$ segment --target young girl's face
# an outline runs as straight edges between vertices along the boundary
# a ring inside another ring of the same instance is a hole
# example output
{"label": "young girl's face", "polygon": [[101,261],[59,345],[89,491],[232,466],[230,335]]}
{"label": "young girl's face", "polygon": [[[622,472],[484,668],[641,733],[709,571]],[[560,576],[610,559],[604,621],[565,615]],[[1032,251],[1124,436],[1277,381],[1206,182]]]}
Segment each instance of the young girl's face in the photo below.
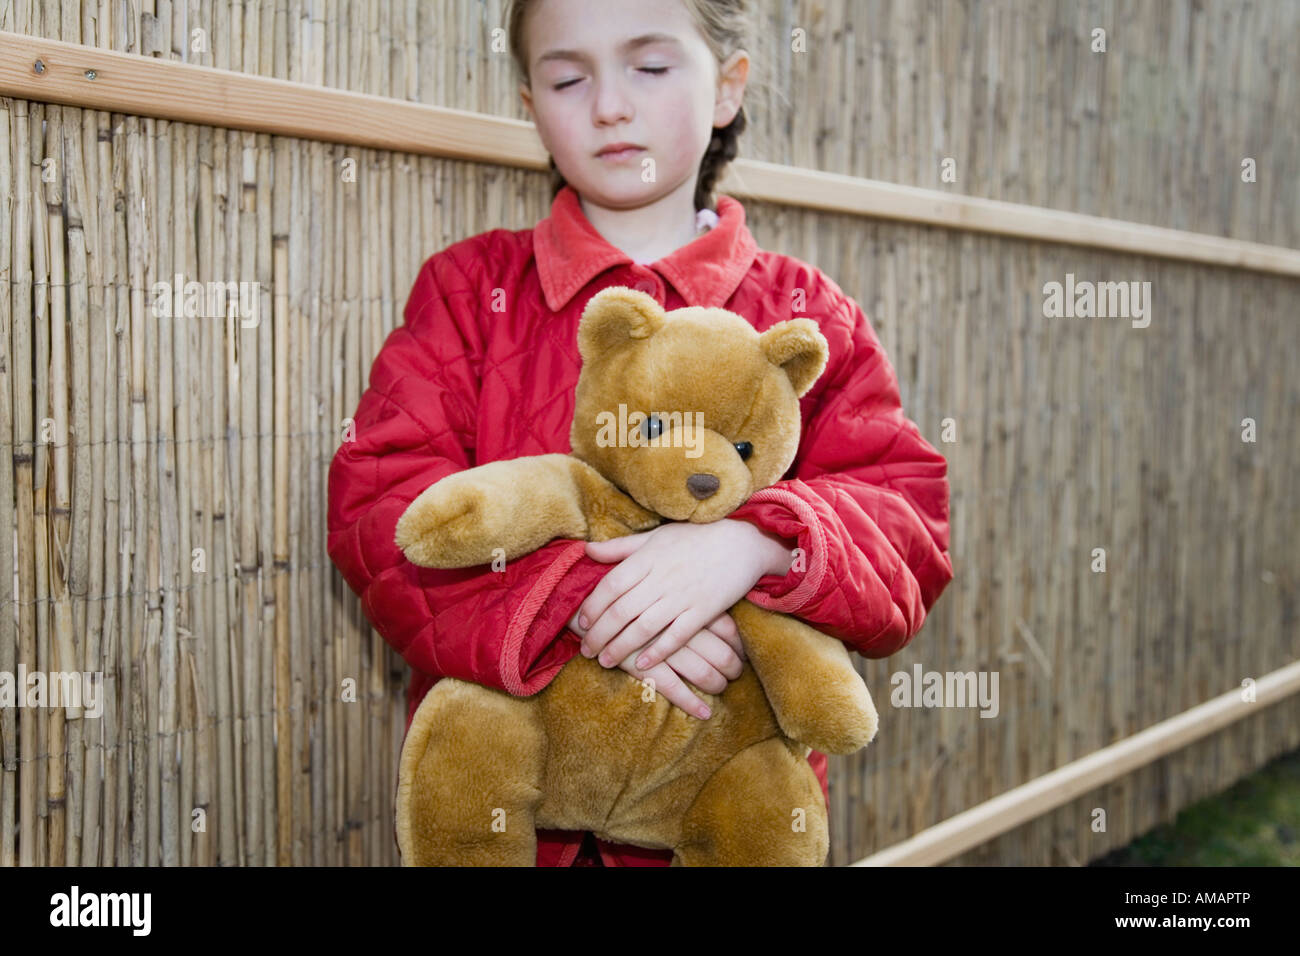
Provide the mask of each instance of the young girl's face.
{"label": "young girl's face", "polygon": [[[564,178],[585,198],[608,208],[632,208],[649,203],[689,183],[688,194],[693,194],[695,178],[714,126],[727,125],[739,109],[748,62],[743,50],[731,55],[720,78],[717,64],[681,0],[540,0],[529,12],[525,26],[531,90],[521,84],[521,94],[543,141]],[[600,151],[620,142],[636,147],[620,155],[602,156]]]}

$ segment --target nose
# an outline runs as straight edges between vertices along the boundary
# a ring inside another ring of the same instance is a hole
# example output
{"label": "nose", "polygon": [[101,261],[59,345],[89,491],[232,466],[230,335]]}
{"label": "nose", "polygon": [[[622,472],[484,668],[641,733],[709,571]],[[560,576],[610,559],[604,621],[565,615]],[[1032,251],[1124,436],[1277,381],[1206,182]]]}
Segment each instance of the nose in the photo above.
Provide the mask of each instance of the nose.
{"label": "nose", "polygon": [[720,479],[713,475],[696,473],[686,480],[686,485],[693,496],[701,500],[709,497],[717,491],[720,485]]}
{"label": "nose", "polygon": [[628,121],[633,117],[629,100],[624,91],[621,82],[616,78],[602,78],[597,85],[597,92],[594,102],[594,118],[597,123],[603,125],[612,125],[622,121]]}

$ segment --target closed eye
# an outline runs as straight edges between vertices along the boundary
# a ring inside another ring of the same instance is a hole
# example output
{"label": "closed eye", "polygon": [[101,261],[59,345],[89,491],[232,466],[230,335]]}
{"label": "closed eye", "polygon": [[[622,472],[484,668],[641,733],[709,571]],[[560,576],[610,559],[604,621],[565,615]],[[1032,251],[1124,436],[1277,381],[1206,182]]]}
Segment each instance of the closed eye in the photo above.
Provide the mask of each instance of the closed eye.
{"label": "closed eye", "polygon": [[[644,67],[639,69],[640,71],[654,75],[662,75],[667,73],[670,67]],[[561,90],[581,81],[581,78],[576,78],[553,86],[553,90]]]}

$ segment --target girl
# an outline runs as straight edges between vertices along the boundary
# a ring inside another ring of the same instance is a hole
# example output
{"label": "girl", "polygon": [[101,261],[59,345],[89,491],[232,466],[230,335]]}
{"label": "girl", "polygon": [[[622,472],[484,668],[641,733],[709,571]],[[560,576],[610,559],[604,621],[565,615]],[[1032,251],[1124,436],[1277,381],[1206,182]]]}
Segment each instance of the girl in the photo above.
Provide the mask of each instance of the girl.
{"label": "girl", "polygon": [[[745,0],[515,0],[508,5],[508,34],[523,101],[551,155],[554,186],[550,215],[531,230],[496,229],[460,241],[425,261],[407,303],[404,324],[392,332],[377,356],[354,420],[354,438],[339,447],[329,477],[329,552],[382,636],[413,666],[407,721],[437,678],[452,676],[522,695],[535,694],[579,651],[648,681],[673,704],[706,720],[710,713],[690,686],[715,695],[741,673],[744,650],[727,611],[740,597],[799,617],[867,657],[884,658],[907,644],[952,576],[948,550],[948,464],[902,413],[897,378],[861,308],[814,266],[756,247],[740,201],[712,193],[746,123],[741,102],[748,74]],[[756,493],[729,518],[709,524],[678,522],[600,544],[558,539],[505,567],[438,571],[412,566],[392,542],[396,521],[419,492],[449,473],[493,460],[567,451],[579,362],[575,328],[588,299],[611,284],[641,288],[667,307],[722,306],[750,320],[758,331],[800,314],[817,321],[830,345],[829,366],[801,402],[804,430],[796,462],[781,482]],[[538,865],[668,865],[672,852],[611,844],[580,832],[538,831]],[[808,755],[829,803],[824,754]]]}

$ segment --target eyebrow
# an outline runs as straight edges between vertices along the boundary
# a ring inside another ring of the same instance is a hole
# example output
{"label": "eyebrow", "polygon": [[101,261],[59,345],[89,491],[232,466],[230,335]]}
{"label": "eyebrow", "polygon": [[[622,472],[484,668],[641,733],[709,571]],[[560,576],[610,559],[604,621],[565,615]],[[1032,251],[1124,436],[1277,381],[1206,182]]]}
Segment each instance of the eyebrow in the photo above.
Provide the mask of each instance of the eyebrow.
{"label": "eyebrow", "polygon": [[[642,35],[628,39],[618,46],[620,51],[629,52],[638,48],[656,43],[667,43],[678,47],[682,45],[675,36],[665,33],[657,32]],[[537,61],[538,65],[548,61],[556,60],[563,61],[584,61],[589,58],[583,51],[567,49],[554,49],[539,56]]]}

